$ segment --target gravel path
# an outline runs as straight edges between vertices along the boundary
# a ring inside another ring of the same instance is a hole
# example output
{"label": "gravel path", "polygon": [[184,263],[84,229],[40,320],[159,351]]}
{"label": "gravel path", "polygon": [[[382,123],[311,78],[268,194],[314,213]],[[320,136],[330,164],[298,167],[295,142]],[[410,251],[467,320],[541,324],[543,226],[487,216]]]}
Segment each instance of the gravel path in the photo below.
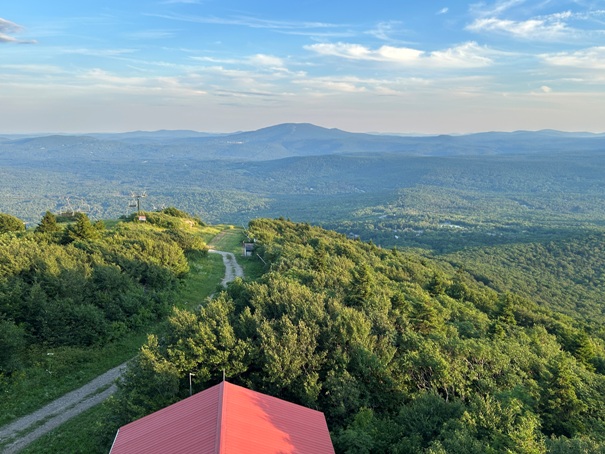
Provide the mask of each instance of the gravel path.
{"label": "gravel path", "polygon": [[[70,419],[104,400],[116,391],[115,381],[126,368],[126,362],[117,367],[110,370],[78,389],[66,394],[33,413],[17,420],[12,423],[0,428],[0,443],[8,443],[2,452],[6,454],[15,453],[22,449],[43,435]],[[44,423],[20,438],[19,433],[30,428],[34,425]],[[109,386],[104,392],[97,393],[99,390]]]}
{"label": "gravel path", "polygon": [[243,278],[244,276],[243,270],[237,261],[234,254],[229,252],[219,251],[215,250],[211,250],[208,252],[220,254],[222,256],[225,267],[225,275],[221,283],[225,288],[228,283],[233,281],[237,277]]}
{"label": "gravel path", "polygon": [[[0,428],[0,444],[6,444],[1,453],[10,454],[17,452],[47,433],[72,418],[100,403],[113,394],[116,390],[115,382],[127,367],[127,362],[106,372],[80,388],[64,395],[44,407],[5,426]],[[233,253],[213,250],[209,252],[221,254],[225,268],[225,274],[221,284],[225,286],[237,277],[244,277],[243,270],[237,261]],[[19,434],[28,429],[32,430],[23,436]],[[34,430],[30,428],[38,425]]]}

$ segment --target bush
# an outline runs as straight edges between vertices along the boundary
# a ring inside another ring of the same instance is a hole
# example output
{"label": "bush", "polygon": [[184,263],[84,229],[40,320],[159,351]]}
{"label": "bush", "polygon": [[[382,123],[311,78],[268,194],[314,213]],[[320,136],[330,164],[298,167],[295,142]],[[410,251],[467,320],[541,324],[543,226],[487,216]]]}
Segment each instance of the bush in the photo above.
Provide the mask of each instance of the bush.
{"label": "bush", "polygon": [[25,339],[25,334],[24,330],[13,323],[12,321],[0,319],[0,374],[10,374],[21,367],[21,353],[26,344]]}

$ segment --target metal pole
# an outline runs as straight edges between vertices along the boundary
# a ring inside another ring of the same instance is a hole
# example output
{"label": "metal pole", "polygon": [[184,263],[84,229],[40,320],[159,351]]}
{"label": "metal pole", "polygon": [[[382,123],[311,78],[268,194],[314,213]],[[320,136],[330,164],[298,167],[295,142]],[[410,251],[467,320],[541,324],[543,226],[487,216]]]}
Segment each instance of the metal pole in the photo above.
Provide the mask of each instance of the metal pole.
{"label": "metal pole", "polygon": [[189,384],[190,396],[192,396],[192,376],[195,376],[195,374],[189,373]]}

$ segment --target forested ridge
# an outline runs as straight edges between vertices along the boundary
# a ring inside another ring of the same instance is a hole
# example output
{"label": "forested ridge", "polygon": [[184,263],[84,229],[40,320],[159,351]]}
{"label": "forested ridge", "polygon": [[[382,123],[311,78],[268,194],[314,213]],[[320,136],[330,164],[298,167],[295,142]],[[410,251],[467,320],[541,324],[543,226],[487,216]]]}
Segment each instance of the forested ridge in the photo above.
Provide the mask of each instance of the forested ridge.
{"label": "forested ridge", "polygon": [[188,259],[205,254],[206,245],[194,231],[202,222],[174,208],[168,208],[161,212],[147,213],[148,223],[134,222],[134,215],[108,227],[102,222],[92,222],[84,213],[77,213],[63,224],[50,212],[46,213],[35,228],[26,230],[22,221],[10,215],[0,214],[0,409],[0,426],[32,411],[131,357],[134,343],[140,344],[138,337],[167,316],[181,287],[181,281],[189,271]]}
{"label": "forested ridge", "polygon": [[[605,450],[605,357],[604,334],[600,321],[563,313],[554,299],[549,306],[538,297],[544,293],[524,291],[504,276],[490,276],[491,268],[464,268],[464,255],[437,259],[424,254],[380,248],[373,244],[348,239],[343,235],[306,224],[280,220],[251,220],[247,234],[256,239],[257,252],[267,264],[266,273],[256,281],[238,280],[194,312],[174,308],[164,329],[148,338],[110,405],[110,415],[104,423],[106,444],[119,426],[188,396],[190,373],[196,393],[218,382],[225,371],[228,381],[324,411],[338,453],[468,453],[511,452],[531,453],[560,452],[597,453]],[[597,300],[584,302],[597,312]],[[578,284],[590,275],[578,275]],[[599,244],[596,237],[587,244]],[[559,253],[551,252],[553,261]]]}
{"label": "forested ridge", "polygon": [[[119,337],[125,332],[142,326],[165,315],[169,310],[169,295],[176,290],[178,280],[189,270],[185,252],[205,249],[205,244],[187,238],[187,234],[177,229],[161,231],[147,229],[133,223],[122,223],[118,228],[107,230],[101,222],[92,224],[85,214],[75,215],[75,222],[62,229],[57,225],[53,215],[48,212],[35,231],[12,234],[0,234],[0,321],[2,328],[0,336],[1,372],[12,372],[19,368],[21,347],[28,345],[61,346],[88,346],[106,342]],[[159,218],[162,214],[150,214]]]}
{"label": "forested ridge", "polygon": [[513,291],[531,298],[540,305],[569,315],[584,322],[594,330],[602,332],[605,326],[605,305],[602,300],[605,289],[605,233],[597,230],[576,232],[555,240],[471,248],[444,256],[452,264],[463,267],[478,279],[497,289]]}

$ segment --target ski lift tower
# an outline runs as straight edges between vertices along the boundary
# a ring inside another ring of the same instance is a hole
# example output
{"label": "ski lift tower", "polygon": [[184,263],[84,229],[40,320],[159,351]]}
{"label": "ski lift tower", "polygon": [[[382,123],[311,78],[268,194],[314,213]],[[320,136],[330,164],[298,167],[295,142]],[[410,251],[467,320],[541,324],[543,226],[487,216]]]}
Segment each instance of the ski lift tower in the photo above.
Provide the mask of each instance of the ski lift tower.
{"label": "ski lift tower", "polygon": [[141,209],[141,198],[143,198],[147,197],[147,196],[146,192],[142,192],[144,193],[138,194],[133,193],[132,196],[133,200],[129,205],[129,207],[136,207],[137,209],[137,214],[140,213]]}
{"label": "ski lift tower", "polygon": [[133,191],[132,196],[132,201],[128,206],[132,208],[136,207],[137,211],[137,214],[139,222],[143,222],[147,221],[147,217],[142,215],[141,212],[141,199],[147,197],[147,193],[145,192],[140,193],[142,194],[135,194]]}

